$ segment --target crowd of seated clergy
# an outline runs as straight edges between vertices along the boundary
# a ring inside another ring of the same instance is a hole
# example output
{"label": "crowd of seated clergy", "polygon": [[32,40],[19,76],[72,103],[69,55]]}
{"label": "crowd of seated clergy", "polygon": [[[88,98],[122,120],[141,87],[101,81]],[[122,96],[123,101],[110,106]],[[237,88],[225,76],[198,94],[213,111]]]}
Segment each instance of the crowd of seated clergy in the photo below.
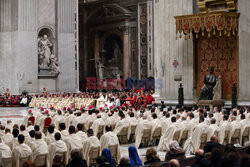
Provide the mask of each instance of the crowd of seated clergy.
{"label": "crowd of seated clergy", "polygon": [[135,91],[126,91],[114,92],[110,91],[105,93],[103,92],[92,92],[70,93],[65,93],[55,94],[43,93],[39,95],[33,95],[32,98],[31,102],[29,103],[29,107],[35,108],[39,108],[41,107],[45,108],[49,108],[52,106],[56,109],[61,109],[64,107],[68,108],[74,106],[74,108],[79,109],[83,106],[95,105],[97,108],[102,107],[104,107],[105,103],[109,107],[111,107],[111,104],[115,104],[117,106],[128,106],[129,104],[136,108],[138,108],[143,105],[152,104],[155,100],[152,95],[154,91],[133,90]]}
{"label": "crowd of seated clergy", "polygon": [[[12,129],[4,129],[5,134],[1,133],[0,144],[0,159],[2,164],[4,159],[12,158],[12,166],[19,167],[35,167],[37,162],[36,159],[41,155],[45,156],[43,166],[62,167],[64,166],[69,167],[86,167],[91,165],[101,167],[112,167],[119,166],[117,167],[144,166],[159,166],[163,163],[168,165],[170,167],[180,167],[182,163],[181,161],[185,159],[185,151],[180,146],[177,141],[169,141],[169,150],[167,150],[164,162],[162,162],[157,152],[154,148],[147,149],[144,163],[138,153],[137,148],[133,145],[128,147],[128,157],[124,156],[118,159],[112,155],[111,149],[107,147],[99,150],[93,164],[89,159],[91,149],[87,150],[89,146],[103,145],[103,140],[93,136],[93,129],[87,129],[87,137],[83,143],[77,129],[76,133],[74,126],[70,126],[66,138],[62,139],[61,133],[61,129],[57,130],[52,126],[50,126],[49,131],[46,136],[43,132],[41,132],[38,125],[28,132],[24,125],[19,126],[15,124]],[[250,163],[250,142],[246,142],[246,147],[243,153],[239,154],[233,144],[228,144],[224,146],[218,143],[218,137],[214,134],[205,145],[204,149],[198,149],[195,153],[194,162],[191,164],[187,164],[193,167],[249,167]],[[111,134],[110,126],[106,126],[106,128]],[[107,144],[113,144],[114,139]],[[20,160],[24,158],[28,158],[23,162]],[[116,141],[119,143],[117,136],[115,136]],[[87,151],[89,151],[87,154],[83,154]],[[1,126],[2,130],[5,127]]]}
{"label": "crowd of seated clergy", "polygon": [[[0,134],[1,140],[7,151],[2,152],[2,157],[6,157],[10,156],[14,159],[13,163],[16,167],[22,162],[22,158],[26,158],[34,162],[43,155],[47,166],[53,164],[53,160],[57,153],[63,155],[64,165],[74,163],[71,152],[77,148],[88,166],[96,159],[95,163],[105,164],[104,158],[99,157],[100,154],[104,148],[109,148],[111,153],[116,152],[115,156],[111,156],[115,161],[109,161],[109,163],[119,164],[120,156],[120,143],[135,142],[135,146],[129,147],[130,161],[130,166],[140,166],[142,163],[138,156],[137,149],[144,146],[157,146],[157,151],[167,151],[166,160],[174,160],[169,163],[177,164],[177,159],[184,158],[186,153],[197,153],[201,148],[208,152],[212,150],[212,147],[224,145],[231,143],[243,146],[249,141],[250,127],[250,110],[246,107],[238,107],[231,110],[222,109],[221,111],[216,107],[210,111],[208,108],[180,108],[174,109],[170,107],[166,108],[163,102],[158,108],[156,104],[145,106],[143,105],[139,108],[128,105],[120,105],[114,101],[119,98],[115,96],[113,100],[104,100],[101,107],[95,109],[91,104],[87,107],[80,106],[80,109],[60,106],[61,108],[56,110],[51,106],[30,109],[27,115],[24,119],[23,125],[18,125],[14,124],[10,121],[0,127]],[[148,157],[155,157],[152,159],[147,159],[147,163],[155,162],[159,159],[154,150],[149,150]],[[109,154],[107,150],[104,154]],[[133,161],[131,157],[135,157]]]}

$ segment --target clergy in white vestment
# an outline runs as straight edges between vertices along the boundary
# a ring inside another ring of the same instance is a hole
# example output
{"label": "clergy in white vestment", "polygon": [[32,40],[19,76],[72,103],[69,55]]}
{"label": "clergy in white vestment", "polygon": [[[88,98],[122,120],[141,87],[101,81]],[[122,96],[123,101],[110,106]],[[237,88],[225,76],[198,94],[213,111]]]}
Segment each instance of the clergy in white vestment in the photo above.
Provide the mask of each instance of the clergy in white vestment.
{"label": "clergy in white vestment", "polygon": [[92,123],[96,120],[97,117],[96,114],[93,113],[93,110],[89,110],[88,113],[89,114],[86,119],[87,120],[86,123],[86,129],[88,129]]}
{"label": "clergy in white vestment", "polygon": [[45,110],[44,114],[41,118],[39,123],[38,124],[41,130],[43,130],[44,129],[45,121],[46,118],[50,118],[50,115],[48,110]]}
{"label": "clergy in white vestment", "polygon": [[132,112],[128,115],[130,116],[128,120],[129,120],[130,124],[130,126],[137,126],[138,122],[138,121],[135,117],[134,112]]}
{"label": "clergy in white vestment", "polygon": [[87,138],[88,138],[86,133],[84,132],[83,131],[83,124],[79,123],[78,122],[77,127],[76,133],[81,139],[83,143]]}
{"label": "clergy in white vestment", "polygon": [[236,121],[236,117],[235,116],[231,116],[231,121],[230,126],[231,124],[231,130],[229,134],[229,141],[228,139],[229,143],[231,143],[231,139],[235,131],[235,130],[240,129],[241,129],[241,123],[240,125],[239,121]]}
{"label": "clergy in white vestment", "polygon": [[185,142],[184,140],[184,143],[180,143],[182,138],[181,138],[184,132],[186,131],[187,133],[187,140],[191,135],[192,131],[191,132],[191,128],[192,130],[190,122],[188,120],[187,122],[187,117],[183,116],[181,118],[182,121],[179,123],[179,128],[181,132],[180,135],[179,141],[178,142],[183,145],[185,145],[186,140]]}
{"label": "clergy in white vestment", "polygon": [[32,109],[28,110],[28,113],[24,118],[23,124],[27,126],[28,124],[28,119],[32,116],[33,116],[32,110],[30,110]]}
{"label": "clergy in white vestment", "polygon": [[[45,111],[43,111],[42,115],[38,117],[36,117],[36,125],[39,125],[40,129],[42,130],[44,126],[44,121],[47,117],[47,114],[46,116]],[[48,110],[46,110],[46,113],[48,113]]]}
{"label": "clergy in white vestment", "polygon": [[[130,125],[128,130],[130,131],[127,133],[131,134],[132,132],[131,129],[132,131],[132,127],[133,127],[137,128],[136,127],[138,123],[138,121],[134,116],[134,112],[130,112],[129,114],[128,121],[129,119],[129,123]],[[133,133],[135,133],[135,129],[134,131]]]}
{"label": "clergy in white vestment", "polygon": [[77,149],[82,150],[83,148],[83,144],[81,138],[75,133],[76,131],[75,127],[71,125],[69,128],[69,136],[64,140],[67,146],[67,151],[68,149],[66,156],[67,159],[71,158],[70,157],[70,153],[73,149]]}
{"label": "clergy in white vestment", "polygon": [[47,143],[43,140],[42,139],[42,133],[40,132],[36,132],[35,135],[35,140],[31,146],[31,149],[33,153],[32,156],[31,160],[34,162],[37,157],[37,156],[41,155],[45,155],[46,157],[46,167],[50,167],[49,160],[48,147]]}
{"label": "clergy in white vestment", "polygon": [[214,107],[213,114],[213,116],[216,120],[218,126],[219,123],[222,119],[221,113],[219,111],[217,107]]}
{"label": "clergy in white vestment", "polygon": [[55,130],[54,132],[55,127],[51,125],[48,127],[48,131],[46,136],[44,140],[45,140],[45,141],[49,146],[49,144],[54,142],[55,140],[55,136],[54,138]]}
{"label": "clergy in white vestment", "polygon": [[161,136],[157,150],[168,150],[169,142],[173,140],[174,138],[174,136],[175,132],[180,131],[180,128],[179,123],[176,122],[176,117],[174,116],[171,117],[171,122],[172,122],[163,135]]}
{"label": "clergy in white vestment", "polygon": [[[240,123],[242,128],[241,131],[240,144],[243,145],[246,143],[241,143],[245,141],[242,141],[243,133],[245,132],[246,128],[250,128],[250,118],[248,118],[250,117],[246,118],[245,114],[241,114],[241,120],[238,122]],[[250,139],[250,132],[248,135],[248,139]]]}
{"label": "clergy in white vestment", "polygon": [[24,143],[25,139],[24,135],[20,134],[18,137],[18,139],[19,145],[18,145],[14,148],[12,152],[13,156],[13,159],[14,165],[12,166],[19,167],[19,162],[20,158],[26,158],[26,157],[30,159],[31,161],[32,152],[31,148],[27,145]]}
{"label": "clergy in white vestment", "polygon": [[[126,116],[123,114],[125,113],[121,112],[119,114],[121,120],[117,122],[117,123],[113,132],[117,135],[120,133],[123,128],[127,128],[129,129],[130,125],[130,123],[128,119],[124,117]],[[129,139],[130,135],[130,131],[128,130],[127,135],[127,139]]]}
{"label": "clergy in white vestment", "polygon": [[30,138],[26,141],[25,142],[28,146],[32,147],[33,144],[35,140],[35,130],[31,130],[29,133]]}
{"label": "clergy in white vestment", "polygon": [[115,99],[116,97],[115,102],[116,107],[119,107],[121,103],[120,104],[120,100],[118,96],[116,94]]}
{"label": "clergy in white vestment", "polygon": [[27,126],[26,131],[29,132],[32,130],[34,130],[34,127],[31,121],[28,121],[28,125]]}
{"label": "clergy in white vestment", "polygon": [[3,158],[10,158],[12,156],[12,152],[9,146],[3,142],[1,138],[0,139],[0,157]]}
{"label": "clergy in white vestment", "polygon": [[69,116],[67,116],[65,121],[66,127],[67,128],[72,125],[76,118],[75,115],[74,115],[72,110],[69,111]]}
{"label": "clergy in white vestment", "polygon": [[197,151],[200,147],[201,142],[201,138],[202,134],[206,133],[207,135],[207,129],[208,125],[204,122],[204,116],[202,115],[198,118],[200,118],[199,121],[200,122],[196,127],[193,132],[191,136],[186,142],[184,148],[185,149],[191,144],[193,145],[194,149],[194,151]]}
{"label": "clergy in white vestment", "polygon": [[[208,113],[206,112],[205,111],[203,115],[204,117],[204,122],[208,125],[210,125],[210,118],[208,117]],[[210,139],[210,138],[209,137],[209,139]]]}
{"label": "clergy in white vestment", "polygon": [[78,123],[79,124],[82,124],[82,121],[81,112],[77,112],[76,115],[75,119],[73,121],[72,125],[76,127]]}
{"label": "clergy in white vestment", "polygon": [[[61,140],[61,135],[58,131],[56,134],[55,132],[54,138],[55,136],[55,141],[48,146],[49,148],[49,156],[50,164],[54,163],[53,162],[53,158],[55,157],[56,153],[66,153],[67,151],[67,147],[65,142]],[[66,164],[68,160],[66,158]]]}
{"label": "clergy in white vestment", "polygon": [[18,139],[19,131],[16,127],[14,130],[13,128],[12,135],[13,133],[13,138],[11,142],[11,146],[10,147],[12,151],[13,149],[13,148],[17,146],[18,144],[19,146]]}
{"label": "clergy in white vestment", "polygon": [[162,134],[164,134],[171,123],[170,113],[168,111],[165,115],[165,116],[162,117],[160,121],[162,128]]}
{"label": "clergy in white vestment", "polygon": [[96,101],[96,106],[97,108],[102,107],[105,103],[106,102],[104,97],[101,93],[99,97]]}
{"label": "clergy in white vestment", "polygon": [[108,112],[108,117],[105,121],[105,125],[109,125],[113,127],[115,127],[115,126],[118,121],[118,119],[114,117],[112,112],[110,112],[109,114]]}
{"label": "clergy in white vestment", "polygon": [[217,119],[213,118],[210,120],[210,125],[208,127],[207,132],[208,130],[207,135],[207,141],[209,141],[212,136],[217,132],[217,136],[219,132],[219,128],[217,124],[216,125],[216,120]]}
{"label": "clergy in white vestment", "polygon": [[250,107],[245,107],[245,113],[247,120],[250,116]]}
{"label": "clergy in white vestment", "polygon": [[64,140],[69,136],[69,132],[66,130],[66,126],[65,123],[60,123],[59,126],[59,132],[60,130],[62,140]]}
{"label": "clergy in white vestment", "polygon": [[76,118],[77,124],[82,124],[83,126],[83,130],[86,129],[87,129],[86,126],[87,119],[86,119],[88,115],[87,114],[85,110],[83,108],[82,110],[81,113],[82,111],[81,115]]}
{"label": "clergy in white vestment", "polygon": [[34,128],[35,132],[41,132],[42,136],[42,140],[43,139],[45,138],[45,134],[41,131],[40,130],[40,126],[39,125],[35,125]]}
{"label": "clergy in white vestment", "polygon": [[231,131],[231,126],[229,121],[228,120],[229,116],[228,115],[224,115],[222,121],[220,123],[219,128],[219,132],[218,139],[220,144],[223,144],[224,143],[225,135],[226,131]]}
{"label": "clergy in white vestment", "polygon": [[85,140],[83,144],[84,145],[83,150],[83,159],[85,159],[86,160],[88,165],[90,165],[89,154],[91,150],[92,147],[100,147],[100,143],[99,139],[95,136],[93,135],[93,131],[92,129],[88,129],[87,131],[88,139]]}
{"label": "clergy in white vestment", "polygon": [[145,129],[149,129],[151,132],[152,128],[152,123],[149,121],[148,121],[146,116],[143,116],[143,120],[140,121],[137,126],[135,132],[135,147],[138,148],[140,147],[138,146],[140,146],[143,134],[143,132]]}
{"label": "clergy in white vestment", "polygon": [[7,123],[6,128],[12,130],[13,129],[13,125],[14,125],[11,120],[7,120]]}
{"label": "clergy in white vestment", "polygon": [[98,115],[97,118],[93,123],[91,127],[92,130],[93,128],[94,136],[97,136],[99,129],[100,126],[103,126],[103,132],[101,133],[104,133],[104,129],[106,129],[104,127],[105,123],[103,119],[102,120],[101,115]]}
{"label": "clergy in white vestment", "polygon": [[152,117],[153,119],[154,120],[150,121],[152,125],[151,136],[151,140],[153,135],[153,134],[156,129],[161,128],[162,128],[161,123],[159,120],[158,118],[157,120],[157,114],[156,113],[152,113]]}
{"label": "clergy in white vestment", "polygon": [[119,162],[120,158],[120,147],[119,140],[116,134],[111,131],[112,129],[112,127],[111,126],[107,126],[105,127],[106,133],[104,133],[100,139],[100,141],[101,149],[99,150],[103,150],[105,148],[109,148],[109,146],[112,146],[117,145],[117,154],[116,158]]}
{"label": "clergy in white vestment", "polygon": [[11,133],[10,129],[6,128],[5,130],[5,134],[2,138],[3,142],[9,146],[11,149],[13,136]]}
{"label": "clergy in white vestment", "polygon": [[60,110],[57,111],[57,115],[55,115],[53,119],[53,123],[54,123],[57,129],[59,129],[59,124],[61,123],[65,123],[66,121],[65,117],[62,115],[62,111]]}
{"label": "clergy in white vestment", "polygon": [[27,145],[27,142],[30,138],[29,132],[27,131],[25,125],[20,125],[20,132],[19,133],[24,135],[25,137],[25,142]]}
{"label": "clergy in white vestment", "polygon": [[181,120],[181,115],[180,114],[176,114],[176,122],[179,123],[183,120]]}
{"label": "clergy in white vestment", "polygon": [[109,113],[106,113],[104,108],[102,106],[100,109],[100,113],[99,113],[104,121],[105,123],[105,120],[109,117],[108,114]]}
{"label": "clergy in white vestment", "polygon": [[197,119],[195,119],[195,117],[193,113],[189,113],[188,118],[189,118],[189,122],[191,130],[192,133],[194,129],[199,123],[199,120]]}
{"label": "clergy in white vestment", "polygon": [[2,138],[5,134],[5,126],[4,125],[0,125],[0,138]]}

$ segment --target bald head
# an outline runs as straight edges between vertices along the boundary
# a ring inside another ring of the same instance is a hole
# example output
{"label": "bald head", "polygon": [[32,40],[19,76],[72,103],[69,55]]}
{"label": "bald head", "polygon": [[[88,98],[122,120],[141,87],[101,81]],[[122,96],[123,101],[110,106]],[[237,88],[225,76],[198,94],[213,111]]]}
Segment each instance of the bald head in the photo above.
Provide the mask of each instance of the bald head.
{"label": "bald head", "polygon": [[199,160],[204,158],[204,150],[200,149],[198,149],[195,154],[196,159],[198,159]]}
{"label": "bald head", "polygon": [[210,121],[211,124],[215,124],[216,123],[216,119],[214,118],[213,117]]}
{"label": "bald head", "polygon": [[236,117],[235,116],[231,116],[231,121],[235,121],[236,119]]}
{"label": "bald head", "polygon": [[214,135],[210,137],[210,139],[213,143],[214,142],[218,143],[218,137],[215,135]]}
{"label": "bald head", "polygon": [[172,161],[171,159],[169,163],[170,167],[180,167],[179,161],[177,159],[172,159]]}
{"label": "bald head", "polygon": [[38,132],[35,132],[35,139],[41,139],[42,137],[42,135],[40,131],[36,131]]}

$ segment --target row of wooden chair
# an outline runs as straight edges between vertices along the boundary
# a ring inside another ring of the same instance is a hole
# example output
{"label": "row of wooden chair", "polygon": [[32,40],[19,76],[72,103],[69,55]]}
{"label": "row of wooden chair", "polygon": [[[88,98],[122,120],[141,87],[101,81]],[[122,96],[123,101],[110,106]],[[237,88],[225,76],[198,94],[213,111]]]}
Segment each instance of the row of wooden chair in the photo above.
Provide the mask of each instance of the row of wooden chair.
{"label": "row of wooden chair", "polygon": [[[98,158],[99,157],[101,152],[100,147],[92,147],[89,154],[89,159],[90,165],[93,164],[97,163],[96,162],[96,158]],[[117,162],[120,160],[117,159],[118,151],[117,153],[118,147],[117,149],[118,145],[109,145],[108,148],[110,149],[111,153],[113,159]]]}
{"label": "row of wooden chair", "polygon": [[[244,145],[245,142],[250,140],[249,137],[250,131],[250,127],[247,127],[242,133],[242,140],[240,140],[241,133],[241,129],[235,129],[235,130],[231,138],[231,143],[235,144],[239,144]],[[148,146],[149,142],[153,142],[154,143],[158,138],[159,140],[162,134],[162,130],[160,126],[159,128],[156,128],[152,136],[152,141],[150,140],[151,134],[151,129],[144,129],[142,139],[144,146]],[[185,142],[188,138],[188,130],[184,130],[181,135],[181,131],[176,131],[174,134],[173,140],[180,141],[180,145],[184,146]],[[128,143],[127,139],[127,135],[128,127],[124,127],[120,132],[118,135],[119,139],[122,144],[124,144]],[[203,148],[208,140],[210,139],[207,139],[207,133],[205,133],[201,135],[201,143],[200,148]],[[229,135],[230,131],[226,131],[225,134],[225,138],[223,142],[224,146],[225,145],[229,143]],[[131,129],[131,138],[132,138],[131,142],[134,142],[134,138],[136,126],[132,126]],[[219,132],[220,131],[215,131],[214,135],[218,136]]]}
{"label": "row of wooden chair", "polygon": [[[144,129],[143,131],[142,142],[143,142],[145,146],[149,146],[147,145],[151,142],[153,143],[158,139],[160,139],[162,133],[162,129],[163,128],[159,127],[155,129],[152,135],[152,141],[151,138],[151,129]],[[118,137],[122,145],[123,144],[127,144],[128,142],[127,135],[129,127],[125,127],[118,133]],[[133,143],[135,140],[135,134],[136,126],[131,126],[130,142]]]}
{"label": "row of wooden chair", "polygon": [[[30,160],[30,157],[24,157],[20,158],[17,160],[12,157],[8,157],[10,158],[1,158],[2,164],[5,167],[12,167],[14,162],[20,161],[19,162],[19,167],[22,167],[25,162]],[[38,167],[42,167],[46,166],[46,160],[47,154],[40,154],[42,155],[38,155],[34,161],[35,166]]]}

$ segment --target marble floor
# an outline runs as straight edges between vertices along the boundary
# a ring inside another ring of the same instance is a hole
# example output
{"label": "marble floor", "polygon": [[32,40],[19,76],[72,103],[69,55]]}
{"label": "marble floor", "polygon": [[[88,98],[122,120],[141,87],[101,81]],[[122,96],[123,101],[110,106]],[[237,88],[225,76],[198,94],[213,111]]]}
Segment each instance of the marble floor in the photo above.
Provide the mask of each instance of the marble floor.
{"label": "marble floor", "polygon": [[[18,125],[22,124],[24,118],[27,113],[29,108],[22,107],[17,108],[13,107],[7,108],[9,107],[0,107],[0,120],[3,125],[6,125],[7,121],[7,120],[11,120],[14,124],[18,124]],[[130,144],[121,145],[120,147],[121,153],[121,157],[126,156],[128,156],[128,148],[130,145],[134,145],[134,143],[132,143]],[[139,150],[138,148],[138,152],[143,162],[145,159],[145,157],[147,148],[140,148]],[[158,152],[159,157],[160,155],[161,160],[164,160],[166,152]]]}
{"label": "marble floor", "polygon": [[0,107],[0,118],[1,124],[5,125],[7,124],[7,120],[11,120],[14,124],[20,124],[18,125],[22,124],[24,118],[28,111],[28,108],[24,107]]}

